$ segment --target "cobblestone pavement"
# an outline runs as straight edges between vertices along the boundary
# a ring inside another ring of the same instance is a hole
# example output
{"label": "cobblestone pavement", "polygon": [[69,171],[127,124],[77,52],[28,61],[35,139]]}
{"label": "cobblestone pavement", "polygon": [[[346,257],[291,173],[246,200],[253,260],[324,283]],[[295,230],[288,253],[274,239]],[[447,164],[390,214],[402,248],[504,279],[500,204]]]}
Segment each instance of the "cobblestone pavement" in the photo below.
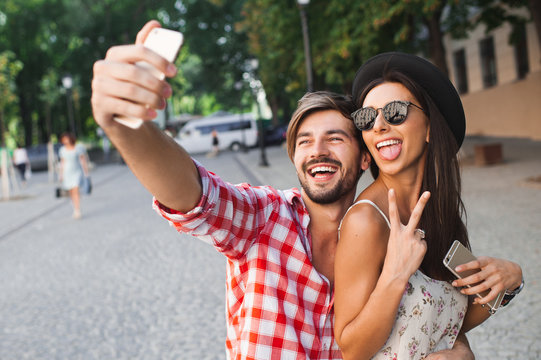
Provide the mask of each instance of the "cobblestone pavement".
{"label": "cobblestone pavement", "polygon": [[[67,199],[53,199],[54,184],[48,184],[46,174],[36,173],[28,186],[13,200],[0,203],[0,359],[225,359],[224,281],[225,260],[209,246],[177,232],[158,217],[150,207],[151,197],[124,165],[98,166],[92,173],[94,193],[82,199],[83,219],[71,220],[71,208]],[[487,167],[468,165],[474,144],[487,140],[471,138],[464,144],[463,192],[468,214],[468,226],[474,253],[507,258],[523,265],[526,288],[511,304],[468,335],[476,359],[541,359],[541,285],[537,278],[541,272],[540,250],[541,228],[541,187],[537,182],[526,183],[527,178],[541,176],[541,142],[503,139],[505,160],[503,164]],[[283,147],[266,148],[269,167],[259,167],[260,154],[257,149],[238,154],[224,153],[215,158],[198,157],[208,168],[234,183],[246,181],[256,185],[266,183],[282,189],[298,185],[294,170]],[[370,175],[364,175],[359,188],[371,182]]]}

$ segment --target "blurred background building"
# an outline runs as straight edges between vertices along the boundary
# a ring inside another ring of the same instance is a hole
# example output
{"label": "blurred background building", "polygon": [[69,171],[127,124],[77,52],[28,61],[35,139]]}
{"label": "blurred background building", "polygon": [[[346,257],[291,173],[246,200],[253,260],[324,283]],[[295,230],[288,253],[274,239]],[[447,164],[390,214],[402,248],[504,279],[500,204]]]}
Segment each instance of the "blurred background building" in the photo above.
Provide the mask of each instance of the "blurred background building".
{"label": "blurred background building", "polygon": [[[461,95],[465,109],[467,121],[467,135],[475,135],[530,138],[536,140],[541,140],[541,52],[534,23],[529,21],[519,33],[520,39],[515,46],[509,43],[509,37],[512,30],[508,23],[487,33],[483,24],[471,31],[466,39],[456,40],[447,35],[445,41],[450,77]],[[527,9],[523,9],[519,14],[527,16]]]}

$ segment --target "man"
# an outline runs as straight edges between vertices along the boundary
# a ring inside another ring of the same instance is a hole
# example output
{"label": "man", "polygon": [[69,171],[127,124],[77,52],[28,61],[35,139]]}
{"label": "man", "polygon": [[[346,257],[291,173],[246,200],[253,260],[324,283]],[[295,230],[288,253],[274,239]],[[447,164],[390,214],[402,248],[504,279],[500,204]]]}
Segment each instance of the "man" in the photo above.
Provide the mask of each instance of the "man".
{"label": "man", "polygon": [[[149,122],[134,130],[114,122],[113,115],[122,115],[150,120],[155,116],[155,110],[165,107],[164,99],[172,94],[168,83],[154,77],[148,72],[133,65],[136,61],[147,61],[171,78],[177,72],[174,66],[141,45],[149,31],[160,24],[154,21],[146,24],[138,35],[136,45],[112,47],[104,60],[96,62],[94,70],[92,105],[96,121],[106,132],[136,176],[154,196],[154,208],[179,230],[188,233],[212,244],[228,258],[227,273],[227,350],[229,358],[252,359],[340,359],[341,353],[333,338],[333,289],[334,257],[340,220],[354,199],[357,180],[370,163],[367,153],[361,150],[360,136],[349,117],[353,109],[348,98],[328,93],[308,94],[301,100],[288,128],[288,152],[294,163],[302,188],[279,191],[270,187],[252,187],[246,184],[234,186],[209,173],[170,138]],[[465,342],[457,342],[454,349],[438,358],[461,359],[474,358]]]}

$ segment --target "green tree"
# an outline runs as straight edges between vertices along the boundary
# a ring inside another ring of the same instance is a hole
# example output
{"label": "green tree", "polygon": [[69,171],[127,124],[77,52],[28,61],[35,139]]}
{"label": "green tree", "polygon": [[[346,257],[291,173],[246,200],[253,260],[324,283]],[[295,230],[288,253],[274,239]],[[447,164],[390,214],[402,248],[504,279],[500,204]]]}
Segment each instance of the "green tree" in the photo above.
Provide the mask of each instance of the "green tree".
{"label": "green tree", "polygon": [[[355,73],[364,60],[377,53],[394,49],[400,46],[393,44],[393,35],[398,27],[395,23],[384,24],[380,25],[377,32],[371,17],[367,15],[371,10],[370,1],[336,0],[313,0],[306,8],[311,45],[311,57],[313,65],[315,90],[328,90],[349,93]],[[259,76],[264,86],[270,104],[274,114],[288,119],[297,101],[304,93],[306,88],[305,58],[300,15],[296,1],[247,0],[243,9],[245,18],[241,25],[248,35],[250,50],[259,61]]]}
{"label": "green tree", "polygon": [[273,114],[273,120],[276,124],[280,118],[288,118],[296,101],[305,91],[304,59],[303,54],[302,35],[298,10],[293,1],[247,0],[244,5],[243,10],[244,20],[238,24],[239,28],[246,32],[249,40],[249,50],[258,61],[258,67],[255,73],[262,83],[266,93],[267,99]]}
{"label": "green tree", "polygon": [[413,49],[412,41],[397,43],[393,41],[396,33],[400,30],[401,22],[395,23],[377,24],[372,13],[374,9],[372,1],[347,1],[333,0],[326,2],[317,2],[311,3],[308,9],[309,15],[312,20],[310,29],[313,36],[313,54],[314,68],[320,89],[327,89],[349,93],[356,72],[362,63],[370,57],[382,52],[396,50],[407,51]]}
{"label": "green tree", "polygon": [[46,73],[41,80],[39,84],[40,87],[39,98],[43,104],[44,108],[43,110],[45,118],[46,132],[47,141],[51,139],[50,138],[53,133],[53,127],[52,116],[53,108],[56,103],[62,94],[58,85],[59,84],[58,73],[53,69],[49,69]]}
{"label": "green tree", "polygon": [[21,62],[17,60],[12,52],[8,51],[0,52],[0,147],[6,147],[5,135],[7,122],[11,117],[6,115],[16,113],[16,108],[17,100],[15,79],[17,75],[21,70],[23,66]]}
{"label": "green tree", "polygon": [[[461,10],[462,6],[466,6],[466,2],[456,2],[452,0],[395,0],[389,1],[375,0],[371,0],[369,5],[370,13],[368,17],[372,19],[377,31],[381,25],[394,23],[401,24],[395,34],[393,41],[395,45],[416,42],[419,34],[423,28],[427,30],[426,46],[428,54],[431,59],[441,70],[447,74],[448,70],[443,42],[442,15],[445,8],[450,3],[453,10]],[[420,45],[418,49],[423,48]]]}
{"label": "green tree", "polygon": [[[60,124],[65,124],[66,107],[59,104],[61,98],[56,98],[56,104],[45,105],[49,96],[39,94],[43,79],[49,78],[52,70],[58,82],[64,74],[70,74],[75,79],[73,93],[78,95],[80,107],[77,116],[82,119],[83,126],[82,133],[92,131],[95,123],[85,120],[91,117],[90,98],[90,83],[92,75],[92,65],[98,59],[103,58],[107,49],[112,45],[133,42],[136,33],[146,21],[152,18],[160,19],[165,26],[178,28],[178,11],[175,7],[175,2],[157,2],[146,0],[127,0],[123,1],[101,0],[92,1],[88,0],[3,0],[3,5],[0,10],[0,51],[10,49],[25,66],[16,79],[21,120],[25,135],[25,142],[28,146],[34,141],[46,142],[48,138],[46,108],[51,105],[51,109],[58,110],[52,120],[57,117]],[[59,82],[48,86],[62,86]]]}
{"label": "green tree", "polygon": [[[246,33],[240,29],[236,25],[242,18],[241,10],[244,0],[184,0],[179,8],[182,19],[180,23],[180,28],[185,34],[185,42],[190,54],[180,68],[188,83],[184,93],[196,99],[196,110],[207,110],[221,108],[227,110],[239,109],[239,105],[244,94],[244,88],[236,89],[235,84],[241,81],[245,63],[250,56],[248,52]],[[215,104],[209,107],[209,98],[215,99]],[[210,97],[204,94],[213,94]]]}
{"label": "green tree", "polygon": [[33,114],[39,115],[33,109],[39,102],[37,98],[37,79],[41,78],[43,71],[43,66],[48,63],[47,48],[49,42],[42,41],[50,32],[50,27],[55,16],[61,10],[57,1],[53,0],[49,2],[36,0],[27,2],[11,0],[5,0],[2,9],[4,20],[1,25],[0,49],[10,49],[25,66],[16,78],[17,92],[19,103],[19,111],[25,133],[25,144],[30,145],[32,141],[33,123]]}

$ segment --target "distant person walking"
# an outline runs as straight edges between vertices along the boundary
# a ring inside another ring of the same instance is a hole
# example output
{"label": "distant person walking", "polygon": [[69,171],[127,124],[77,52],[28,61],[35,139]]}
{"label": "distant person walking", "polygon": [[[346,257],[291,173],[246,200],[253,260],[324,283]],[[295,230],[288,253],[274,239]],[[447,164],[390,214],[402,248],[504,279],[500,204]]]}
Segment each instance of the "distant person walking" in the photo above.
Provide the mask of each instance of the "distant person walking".
{"label": "distant person walking", "polygon": [[86,159],[86,150],[82,145],[76,144],[76,140],[75,135],[68,133],[64,133],[61,137],[61,143],[64,145],[59,149],[60,165],[60,180],[62,184],[62,188],[68,192],[73,206],[73,219],[81,219],[79,186],[84,179],[83,176],[88,178],[88,165]]}
{"label": "distant person walking", "polygon": [[25,148],[20,145],[22,144],[17,143],[17,148],[13,152],[13,163],[18,170],[21,178],[22,184],[25,185],[27,180],[27,173],[30,169],[30,163],[27,152]]}
{"label": "distant person walking", "polygon": [[212,129],[211,135],[212,137],[212,150],[209,156],[213,157],[218,155],[219,153],[219,144],[218,131],[217,133],[216,129]]}

